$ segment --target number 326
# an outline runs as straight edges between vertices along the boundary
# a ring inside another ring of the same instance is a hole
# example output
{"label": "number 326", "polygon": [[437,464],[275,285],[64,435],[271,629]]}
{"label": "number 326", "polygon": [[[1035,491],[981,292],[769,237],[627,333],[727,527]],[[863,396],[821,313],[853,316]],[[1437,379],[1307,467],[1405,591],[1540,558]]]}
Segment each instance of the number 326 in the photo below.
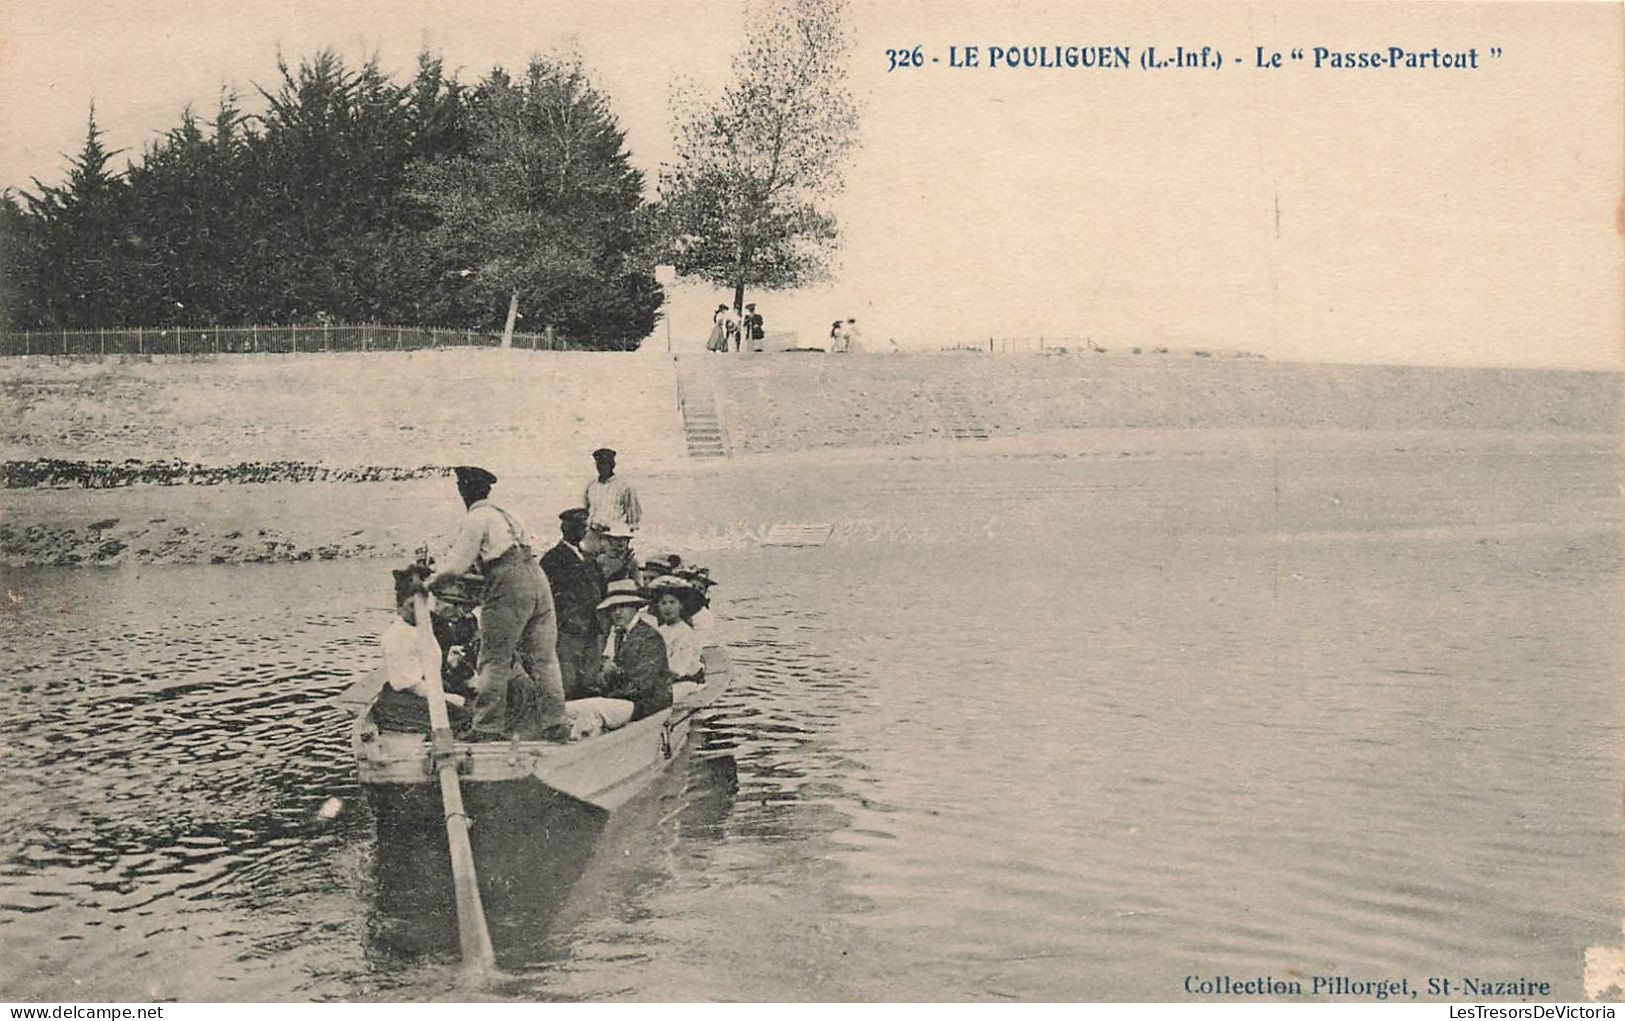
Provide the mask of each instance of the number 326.
{"label": "number 326", "polygon": [[889,49],[885,51],[889,64],[887,71],[889,73],[900,68],[915,67],[923,67],[924,62],[921,47],[917,45],[911,49]]}

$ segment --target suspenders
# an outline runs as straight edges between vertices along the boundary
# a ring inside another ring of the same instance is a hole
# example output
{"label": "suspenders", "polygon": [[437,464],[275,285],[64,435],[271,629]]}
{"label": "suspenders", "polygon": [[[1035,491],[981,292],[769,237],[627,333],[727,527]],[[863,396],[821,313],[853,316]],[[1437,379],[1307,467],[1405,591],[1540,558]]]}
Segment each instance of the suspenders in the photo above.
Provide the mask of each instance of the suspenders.
{"label": "suspenders", "polygon": [[[523,551],[527,556],[532,555],[529,546],[521,534],[515,521],[506,511],[494,504],[488,503],[487,505],[497,512],[503,519],[507,526],[513,545]],[[504,553],[483,563],[492,563],[506,555],[507,551]]]}

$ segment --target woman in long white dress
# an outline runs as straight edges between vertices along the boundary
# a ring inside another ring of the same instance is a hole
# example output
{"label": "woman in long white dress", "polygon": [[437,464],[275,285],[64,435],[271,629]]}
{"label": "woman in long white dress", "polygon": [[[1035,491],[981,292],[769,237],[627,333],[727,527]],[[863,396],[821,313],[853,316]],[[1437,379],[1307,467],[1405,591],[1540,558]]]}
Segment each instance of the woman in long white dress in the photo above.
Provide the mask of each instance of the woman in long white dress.
{"label": "woman in long white dress", "polygon": [[719,304],[713,315],[713,328],[709,336],[706,346],[707,351],[727,351],[726,311],[728,307],[724,304]]}

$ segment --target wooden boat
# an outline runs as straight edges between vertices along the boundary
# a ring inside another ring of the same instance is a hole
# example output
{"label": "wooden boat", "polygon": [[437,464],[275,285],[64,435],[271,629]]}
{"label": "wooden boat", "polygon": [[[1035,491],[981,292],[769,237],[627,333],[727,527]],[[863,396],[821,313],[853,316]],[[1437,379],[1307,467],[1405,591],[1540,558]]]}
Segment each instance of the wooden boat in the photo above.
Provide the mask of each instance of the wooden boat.
{"label": "wooden boat", "polygon": [[[696,713],[713,703],[731,683],[731,665],[724,647],[708,646],[702,652],[707,682],[671,707],[620,728],[568,743],[521,741],[454,744],[464,798],[478,845],[479,835],[543,824],[561,800],[609,814],[642,792],[685,749]],[[380,827],[439,825],[442,819],[439,790],[427,736],[379,731],[369,712],[383,685],[382,672],[376,670],[344,699],[359,711],[351,733],[360,782],[368,792]]]}

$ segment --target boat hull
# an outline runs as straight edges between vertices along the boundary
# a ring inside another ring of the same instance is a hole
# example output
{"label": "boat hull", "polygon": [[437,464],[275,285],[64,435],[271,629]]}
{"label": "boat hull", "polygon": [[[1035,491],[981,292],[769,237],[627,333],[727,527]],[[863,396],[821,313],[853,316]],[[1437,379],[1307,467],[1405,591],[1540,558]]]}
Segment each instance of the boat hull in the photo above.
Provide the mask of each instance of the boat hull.
{"label": "boat hull", "polygon": [[[566,744],[535,741],[456,743],[454,749],[464,798],[471,821],[544,817],[559,806],[559,799],[608,813],[623,805],[665,770],[687,744],[697,713],[710,704],[731,684],[732,667],[724,648],[715,646],[704,649],[707,684],[670,708],[607,733]],[[378,731],[368,711],[383,683],[376,676],[369,679],[371,697],[363,690],[350,698],[360,709],[352,734],[359,779],[368,791],[381,825],[410,826],[427,819],[438,829],[442,820],[436,776],[427,737]]]}

